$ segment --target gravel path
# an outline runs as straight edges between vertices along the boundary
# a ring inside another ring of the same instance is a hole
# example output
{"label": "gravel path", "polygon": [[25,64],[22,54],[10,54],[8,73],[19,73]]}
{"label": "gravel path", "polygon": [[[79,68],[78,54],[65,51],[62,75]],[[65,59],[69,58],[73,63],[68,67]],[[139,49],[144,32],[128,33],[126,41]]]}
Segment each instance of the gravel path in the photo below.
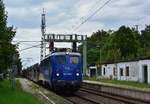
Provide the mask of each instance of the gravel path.
{"label": "gravel path", "polygon": [[19,81],[23,90],[27,92],[29,92],[33,94],[36,92],[33,90],[33,83],[32,83],[26,79],[22,78],[19,78]]}
{"label": "gravel path", "polygon": [[37,97],[38,97],[39,100],[44,104],[55,104],[55,102],[53,101],[44,94],[44,93],[48,93],[48,91],[43,91],[45,92],[41,91],[41,90],[39,86],[32,82],[28,80],[23,78],[19,78],[19,81],[23,90],[27,92],[31,93]]}
{"label": "gravel path", "polygon": [[24,78],[18,78],[19,81],[23,90],[27,92],[31,93],[39,99],[42,103],[43,104],[68,104],[68,101],[67,101],[61,97],[50,91],[45,89],[29,80],[28,80]]}

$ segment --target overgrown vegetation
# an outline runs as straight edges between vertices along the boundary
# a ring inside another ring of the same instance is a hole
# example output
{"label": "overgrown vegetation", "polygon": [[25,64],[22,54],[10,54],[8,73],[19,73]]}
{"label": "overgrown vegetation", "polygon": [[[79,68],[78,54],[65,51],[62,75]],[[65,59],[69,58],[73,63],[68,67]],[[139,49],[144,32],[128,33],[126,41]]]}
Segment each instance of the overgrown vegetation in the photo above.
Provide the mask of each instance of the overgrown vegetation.
{"label": "overgrown vegetation", "polygon": [[26,92],[22,91],[18,84],[17,83],[16,89],[13,89],[13,91],[10,85],[10,82],[7,80],[3,80],[0,84],[0,104],[41,104],[38,100],[37,98]]}
{"label": "overgrown vegetation", "polygon": [[[109,31],[99,30],[96,32],[92,34],[92,36],[87,39],[87,58],[88,64],[99,64],[101,58],[101,63],[106,62],[118,60],[124,60],[137,58],[146,57],[150,57],[150,26],[146,26],[146,28],[140,32],[137,31],[133,28],[132,28],[125,26],[121,26],[118,30],[114,31],[110,30]],[[82,46],[80,46],[80,49],[82,49]]]}
{"label": "overgrown vegetation", "polygon": [[[16,33],[16,32],[13,26],[7,26],[7,12],[5,12],[5,7],[3,3],[3,0],[0,0],[0,73],[4,73],[6,72],[8,68],[10,68],[12,64],[14,64],[18,65],[18,68],[21,69],[21,62],[19,58],[19,54],[17,50],[16,51],[17,46],[12,44],[12,41]],[[16,56],[15,60],[14,57],[14,56]]]}

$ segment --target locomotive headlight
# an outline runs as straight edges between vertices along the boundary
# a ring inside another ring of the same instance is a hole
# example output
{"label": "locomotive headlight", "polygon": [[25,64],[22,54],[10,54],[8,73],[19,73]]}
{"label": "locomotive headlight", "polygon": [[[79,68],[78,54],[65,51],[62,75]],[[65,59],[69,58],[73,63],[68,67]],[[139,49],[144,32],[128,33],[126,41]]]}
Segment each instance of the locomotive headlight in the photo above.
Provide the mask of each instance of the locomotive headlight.
{"label": "locomotive headlight", "polygon": [[56,76],[59,76],[61,74],[57,73],[56,72]]}
{"label": "locomotive headlight", "polygon": [[79,73],[76,73],[76,76],[79,76]]}

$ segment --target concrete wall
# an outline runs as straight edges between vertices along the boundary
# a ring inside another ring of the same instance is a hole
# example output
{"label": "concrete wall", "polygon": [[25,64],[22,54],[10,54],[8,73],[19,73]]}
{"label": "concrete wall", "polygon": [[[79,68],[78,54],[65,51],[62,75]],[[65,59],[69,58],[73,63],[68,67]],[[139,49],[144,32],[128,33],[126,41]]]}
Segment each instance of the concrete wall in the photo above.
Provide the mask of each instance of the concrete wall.
{"label": "concrete wall", "polygon": [[[118,77],[116,76],[118,75],[114,75],[114,70],[113,69],[115,68],[117,72],[117,68],[116,64],[105,64],[107,65],[102,65],[102,71],[101,69],[102,73],[101,71],[102,75],[102,76],[110,78],[111,76],[113,79]],[[105,76],[104,73],[104,67],[105,69]]]}
{"label": "concrete wall", "polygon": [[[117,68],[118,72],[117,79],[120,80],[127,80],[138,81],[139,75],[139,71],[138,62],[136,61],[134,62],[125,62],[117,63]],[[129,76],[126,76],[126,70],[127,72],[126,67],[129,67]],[[123,76],[120,75],[120,68],[122,68],[123,72]]]}
{"label": "concrete wall", "polygon": [[148,83],[150,83],[150,60],[140,60],[139,63],[139,80],[140,82],[144,82],[144,78],[143,67],[145,64],[147,66],[148,76],[147,80],[148,78]]}
{"label": "concrete wall", "polygon": [[[81,85],[87,88],[94,89],[92,90],[97,90],[97,92],[100,91],[112,94],[126,97],[138,99],[137,100],[139,99],[142,100],[150,101],[150,91],[145,90],[147,91],[145,91],[141,89],[129,88],[114,86],[106,85],[98,83],[83,81],[85,82]],[[142,103],[145,104],[150,104],[148,103]]]}
{"label": "concrete wall", "polygon": [[[144,82],[144,73],[143,69],[145,68],[143,68],[146,64],[147,68],[147,74],[148,72],[147,77],[148,75],[147,80],[149,84],[150,82],[150,59],[148,60],[143,60],[135,61],[125,62],[121,62],[109,64],[103,64],[102,67],[101,72],[102,70],[102,76],[110,78],[111,76],[114,80],[115,78],[119,80],[124,80],[137,81]],[[126,67],[129,67],[129,76],[126,75]],[[114,70],[112,69],[116,68],[117,69],[116,74],[117,72],[117,76],[114,75]],[[121,77],[120,72],[120,71],[121,67],[123,71],[123,75]],[[104,73],[104,67],[105,69],[105,76]]]}

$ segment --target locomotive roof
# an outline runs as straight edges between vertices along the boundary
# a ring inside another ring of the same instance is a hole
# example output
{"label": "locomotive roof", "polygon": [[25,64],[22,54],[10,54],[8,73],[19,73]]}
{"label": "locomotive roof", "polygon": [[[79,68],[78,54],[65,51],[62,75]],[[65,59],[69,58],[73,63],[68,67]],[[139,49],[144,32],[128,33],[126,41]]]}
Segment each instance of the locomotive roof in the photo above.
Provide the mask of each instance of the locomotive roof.
{"label": "locomotive roof", "polygon": [[47,57],[43,59],[43,60],[51,56],[62,55],[74,55],[81,56],[81,54],[76,52],[57,52],[50,54],[46,56]]}
{"label": "locomotive roof", "polygon": [[67,55],[65,54],[72,55],[79,55],[80,57],[80,53],[72,52],[55,52],[57,53],[53,53],[49,56],[60,55]]}

